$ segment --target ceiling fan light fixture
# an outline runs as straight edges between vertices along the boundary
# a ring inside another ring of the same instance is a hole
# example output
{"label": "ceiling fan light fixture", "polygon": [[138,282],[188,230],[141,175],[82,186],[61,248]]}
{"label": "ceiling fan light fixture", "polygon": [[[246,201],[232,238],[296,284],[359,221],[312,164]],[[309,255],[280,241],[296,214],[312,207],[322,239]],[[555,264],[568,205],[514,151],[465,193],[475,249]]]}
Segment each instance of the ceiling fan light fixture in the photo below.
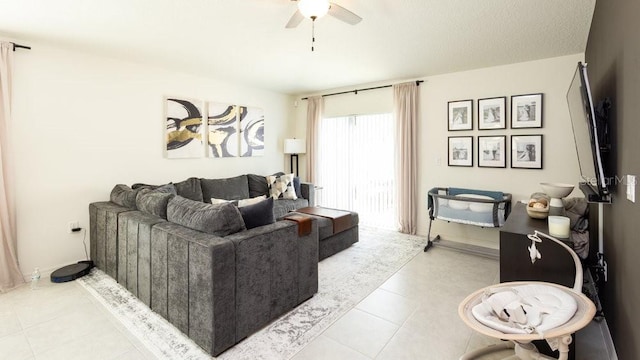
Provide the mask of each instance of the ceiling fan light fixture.
{"label": "ceiling fan light fixture", "polygon": [[307,18],[313,19],[322,17],[327,14],[330,4],[328,0],[298,0],[298,8],[301,14]]}

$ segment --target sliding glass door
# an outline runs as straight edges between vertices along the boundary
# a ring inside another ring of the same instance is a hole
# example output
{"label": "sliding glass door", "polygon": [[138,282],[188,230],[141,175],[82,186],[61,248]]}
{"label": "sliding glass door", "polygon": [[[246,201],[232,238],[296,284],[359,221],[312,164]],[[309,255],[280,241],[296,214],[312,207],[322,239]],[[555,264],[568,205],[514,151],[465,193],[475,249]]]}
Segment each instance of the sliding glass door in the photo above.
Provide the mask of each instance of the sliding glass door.
{"label": "sliding glass door", "polygon": [[394,126],[392,114],[378,114],[376,115],[359,115],[321,119],[318,137],[319,146],[318,163],[318,186],[322,188],[316,193],[318,205],[326,207],[351,210],[359,213],[361,224],[387,228],[395,228],[394,153]]}

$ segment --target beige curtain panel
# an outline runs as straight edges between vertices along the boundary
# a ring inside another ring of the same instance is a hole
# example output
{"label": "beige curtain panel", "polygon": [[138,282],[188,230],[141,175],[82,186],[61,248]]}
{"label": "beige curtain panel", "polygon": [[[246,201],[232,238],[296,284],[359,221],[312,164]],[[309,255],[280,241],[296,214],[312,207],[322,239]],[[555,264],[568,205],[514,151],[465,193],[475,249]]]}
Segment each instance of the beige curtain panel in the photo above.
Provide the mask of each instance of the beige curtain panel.
{"label": "beige curtain panel", "polygon": [[307,160],[307,177],[306,181],[317,185],[317,175],[318,143],[318,135],[320,122],[322,118],[324,110],[324,98],[321,96],[308,97],[307,112],[307,152],[306,156]]}
{"label": "beige curtain panel", "polygon": [[394,97],[394,115],[396,123],[396,193],[398,229],[401,233],[416,234],[417,230],[417,162],[418,146],[417,141],[418,131],[417,127],[418,119],[418,86],[416,81],[393,85]]}
{"label": "beige curtain panel", "polygon": [[15,205],[12,182],[13,173],[11,163],[11,157],[8,134],[10,125],[11,107],[11,68],[14,44],[3,42],[0,45],[0,292],[4,292],[23,283],[24,279],[18,266],[16,248],[17,250],[17,242],[15,222]]}

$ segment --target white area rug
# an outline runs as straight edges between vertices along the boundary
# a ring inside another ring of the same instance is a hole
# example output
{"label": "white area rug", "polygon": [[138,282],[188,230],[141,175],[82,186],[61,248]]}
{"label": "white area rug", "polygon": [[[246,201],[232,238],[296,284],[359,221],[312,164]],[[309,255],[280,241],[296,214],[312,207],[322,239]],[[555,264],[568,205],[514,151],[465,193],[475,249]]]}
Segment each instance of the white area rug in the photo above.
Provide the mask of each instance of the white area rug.
{"label": "white area rug", "polygon": [[[367,296],[424,248],[426,238],[360,226],[360,241],[349,248],[319,263],[319,290],[317,295],[220,355],[218,359],[228,360],[235,359],[289,359],[346,312]],[[113,279],[95,268],[90,274],[78,280],[91,293],[97,298],[153,353],[160,359],[211,359],[206,353],[163,318],[152,311]]]}

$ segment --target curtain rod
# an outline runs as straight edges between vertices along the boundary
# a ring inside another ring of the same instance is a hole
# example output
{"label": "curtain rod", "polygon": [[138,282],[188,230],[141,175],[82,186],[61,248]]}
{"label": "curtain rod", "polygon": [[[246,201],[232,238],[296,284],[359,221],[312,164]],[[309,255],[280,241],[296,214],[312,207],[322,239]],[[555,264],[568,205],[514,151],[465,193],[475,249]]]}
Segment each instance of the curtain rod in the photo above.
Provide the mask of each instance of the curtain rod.
{"label": "curtain rod", "polygon": [[12,42],[11,44],[13,44],[13,51],[16,51],[17,47],[18,48],[24,49],[31,50],[31,47],[15,43]]}
{"label": "curtain rod", "polygon": [[[322,97],[326,97],[336,95],[346,94],[349,93],[353,93],[357,95],[359,91],[365,91],[379,89],[392,87],[394,85],[383,85],[385,86],[380,86],[367,88],[351,90],[349,91],[339,92],[321,95]],[[418,86],[425,81],[422,80],[415,80],[416,86]],[[303,97],[305,98],[301,98],[301,100],[308,100],[308,97]]]}

